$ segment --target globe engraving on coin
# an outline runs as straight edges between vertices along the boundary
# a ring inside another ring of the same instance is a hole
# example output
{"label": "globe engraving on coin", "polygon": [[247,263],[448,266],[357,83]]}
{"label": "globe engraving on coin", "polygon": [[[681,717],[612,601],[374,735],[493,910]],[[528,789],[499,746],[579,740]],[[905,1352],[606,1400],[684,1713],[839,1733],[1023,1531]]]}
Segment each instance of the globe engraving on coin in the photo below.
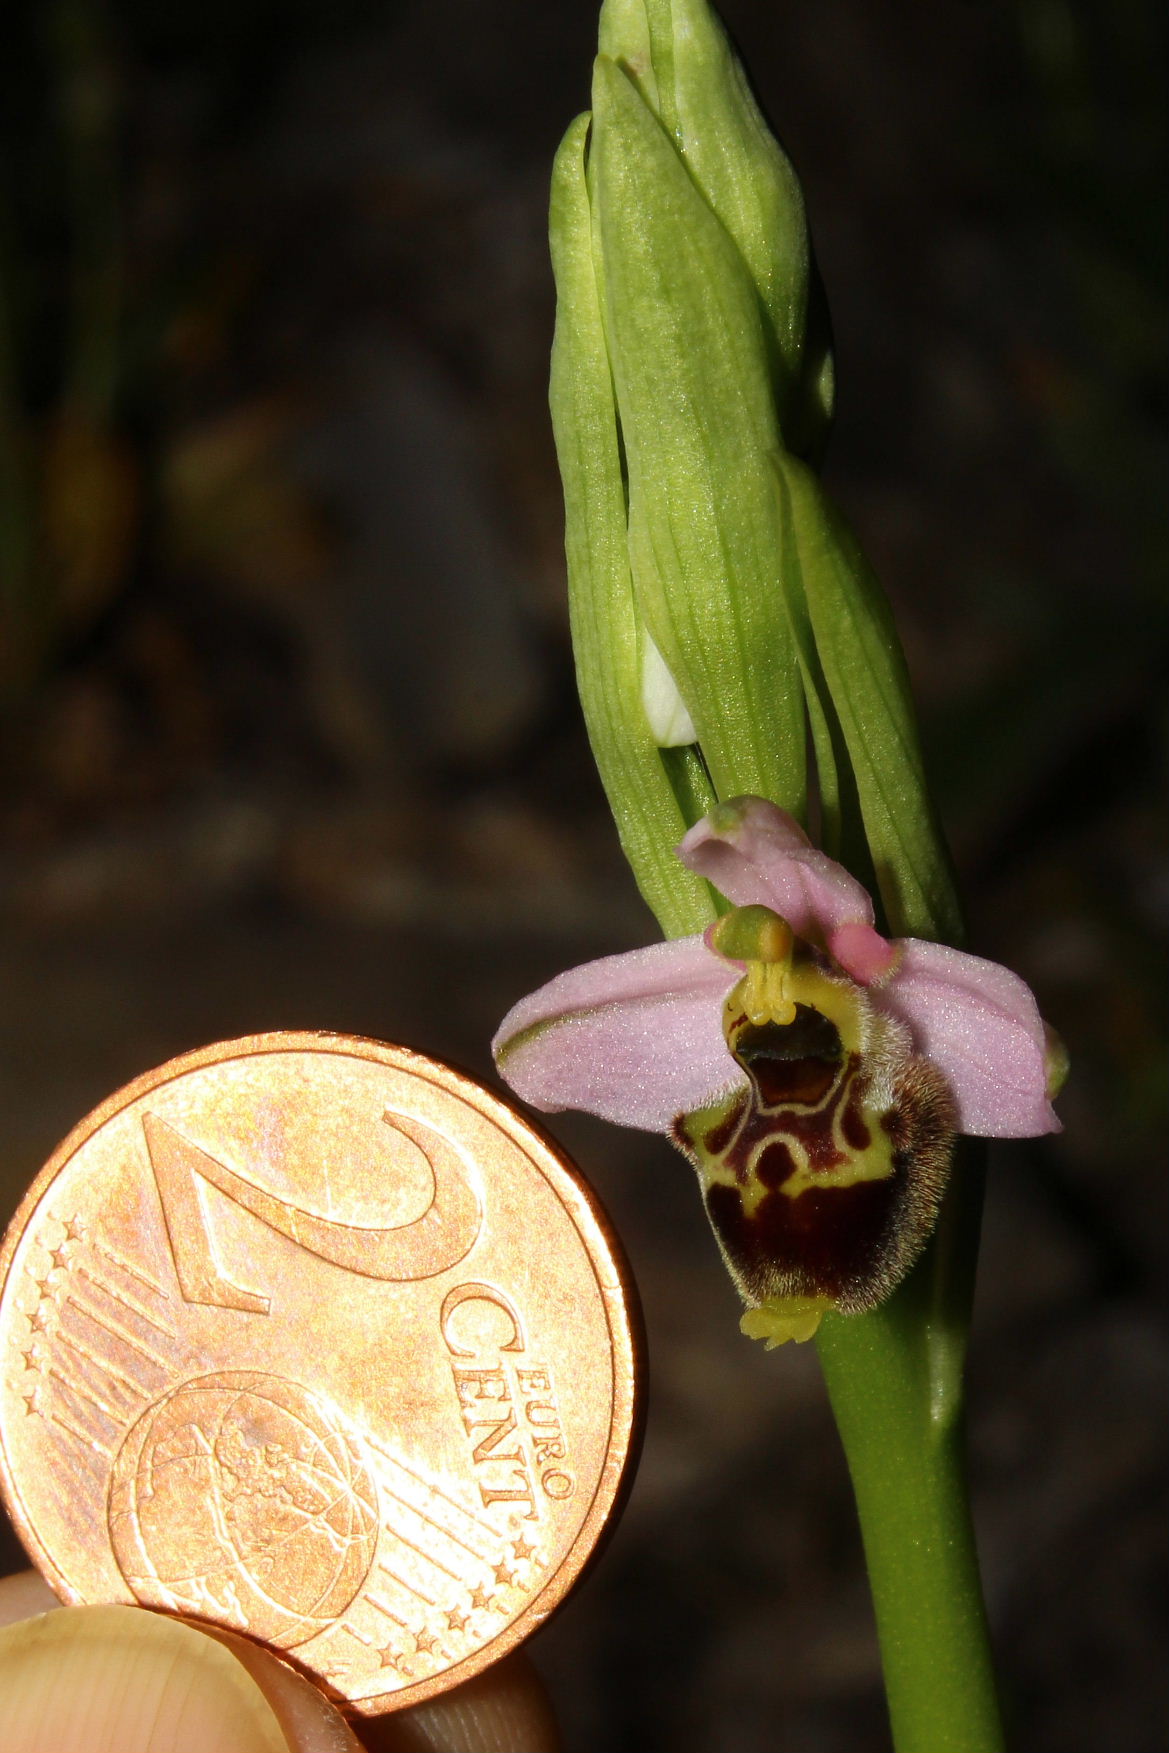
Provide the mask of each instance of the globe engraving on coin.
{"label": "globe engraving on coin", "polygon": [[361,1712],[419,1702],[497,1659],[549,1615],[582,1570],[617,1502],[636,1435],[636,1361],[630,1287],[601,1215],[571,1167],[511,1107],[459,1073],[403,1049],[340,1036],[275,1034],[218,1045],[173,1061],[113,1096],[73,1131],[32,1186],[0,1251],[0,1485],[34,1561],[66,1602],[132,1601],[244,1632],[283,1652]]}
{"label": "globe engraving on coin", "polygon": [[287,1380],[253,1372],[232,1372],[186,1381],[146,1410],[126,1436],[112,1468],[108,1515],[110,1537],[119,1568],[133,1594],[142,1603],[226,1623],[288,1650],[322,1632],[349,1607],[367,1579],[376,1549],[379,1514],[376,1489],[355,1442],[317,1397]]}

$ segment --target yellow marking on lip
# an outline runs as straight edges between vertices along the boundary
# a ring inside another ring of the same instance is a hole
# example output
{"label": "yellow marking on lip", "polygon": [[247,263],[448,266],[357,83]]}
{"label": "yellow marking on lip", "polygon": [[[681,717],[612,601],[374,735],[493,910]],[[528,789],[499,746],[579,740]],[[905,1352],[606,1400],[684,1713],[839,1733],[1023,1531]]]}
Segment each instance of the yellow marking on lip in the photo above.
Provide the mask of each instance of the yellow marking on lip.
{"label": "yellow marking on lip", "polygon": [[812,1190],[845,1190],[858,1184],[891,1178],[895,1171],[892,1142],[882,1132],[864,1152],[847,1151],[843,1162],[832,1168],[812,1169],[806,1150],[796,1136],[777,1128],[755,1148],[754,1160],[777,1138],[781,1138],[791,1153],[794,1164],[793,1170],[777,1188],[763,1183],[751,1165],[743,1181],[721,1160],[703,1156],[696,1165],[703,1192],[713,1185],[725,1186],[737,1191],[745,1218],[752,1220],[767,1195],[775,1190],[793,1200]]}
{"label": "yellow marking on lip", "polygon": [[891,1178],[895,1171],[891,1142],[881,1138],[862,1152],[851,1154],[847,1161],[833,1168],[813,1171],[805,1161],[799,1164],[777,1190],[793,1200],[808,1191],[827,1189],[846,1189],[858,1184]]}

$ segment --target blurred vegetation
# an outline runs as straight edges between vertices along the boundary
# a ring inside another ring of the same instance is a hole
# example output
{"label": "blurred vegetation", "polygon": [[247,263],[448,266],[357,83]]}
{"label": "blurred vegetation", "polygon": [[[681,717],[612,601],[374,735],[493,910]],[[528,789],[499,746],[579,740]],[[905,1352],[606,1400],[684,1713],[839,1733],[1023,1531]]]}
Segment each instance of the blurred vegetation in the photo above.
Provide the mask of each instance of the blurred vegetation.
{"label": "blurred vegetation", "polygon": [[[13,9],[0,76],[2,171],[0,186],[0,704],[11,717],[29,706],[55,673],[108,628],[127,592],[193,543],[217,565],[233,570],[232,547],[276,545],[255,564],[279,573],[292,591],[306,566],[297,541],[311,532],[280,527],[298,514],[268,462],[280,423],[245,413],[217,441],[189,431],[190,420],[228,356],[262,269],[221,226],[197,184],[200,155],[250,130],[256,81],[271,82],[284,55],[300,54],[315,36],[351,29],[375,9],[358,5],[159,7],[55,0]],[[151,76],[197,82],[195,122],[178,131],[149,124]],[[245,554],[233,569],[253,570]]]}

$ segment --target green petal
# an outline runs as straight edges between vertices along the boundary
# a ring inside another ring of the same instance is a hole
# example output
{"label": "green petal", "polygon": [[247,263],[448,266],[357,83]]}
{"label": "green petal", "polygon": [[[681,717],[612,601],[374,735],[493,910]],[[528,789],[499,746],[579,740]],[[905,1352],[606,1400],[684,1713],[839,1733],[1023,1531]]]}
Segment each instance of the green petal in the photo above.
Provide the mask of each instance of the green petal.
{"label": "green petal", "polygon": [[564,490],[570,615],[579,689],[593,753],[615,817],[623,848],[642,893],[668,937],[702,930],[714,915],[707,885],[683,869],[671,851],[687,828],[642,708],[638,626],[627,549],[626,508],[615,409],[592,254],[592,226],[584,168],[589,116],[573,122],[555,160],[551,196],[551,243],[559,306],[552,357],[550,400]]}

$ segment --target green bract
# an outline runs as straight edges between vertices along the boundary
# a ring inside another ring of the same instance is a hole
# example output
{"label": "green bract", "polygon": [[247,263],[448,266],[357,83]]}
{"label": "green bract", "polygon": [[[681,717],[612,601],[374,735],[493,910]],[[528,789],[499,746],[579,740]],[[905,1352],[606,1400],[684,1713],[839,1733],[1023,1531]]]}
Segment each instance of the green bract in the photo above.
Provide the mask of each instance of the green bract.
{"label": "green bract", "polygon": [[776,587],[779,518],[768,458],[780,441],[758,297],[730,236],[698,191],[670,139],[618,64],[599,56],[595,69],[592,143],[588,170],[603,287],[606,331],[626,458],[630,554],[637,606],[687,704],[715,789],[723,796],[734,775],[745,776],[748,791],[803,803],[802,703],[783,595]]}
{"label": "green bract", "polygon": [[564,491],[571,627],[582,705],[600,775],[611,804],[625,852],[643,894],[668,936],[702,929],[714,914],[706,884],[682,869],[670,851],[687,826],[644,711],[641,684],[641,637],[630,568],[620,436],[593,260],[592,222],[585,182],[584,152],[590,118],[582,115],[571,126],[555,160],[551,197],[551,247],[558,294],[550,399]]}
{"label": "green bract", "polygon": [[710,889],[681,869],[670,851],[686,827],[719,798],[758,794],[806,821],[812,765],[821,844],[876,884],[895,928],[952,936],[958,921],[924,786],[904,668],[880,590],[812,472],[827,433],[833,384],[827,325],[797,177],[758,110],[740,65],[705,0],[608,0],[602,11],[591,115],[574,121],[556,158],[550,228],[559,302],[550,396],[565,493],[572,629],[582,701],[596,759],[635,877],[668,936],[700,930],[714,915]]}
{"label": "green bract", "polygon": [[624,67],[673,144],[690,177],[731,238],[757,294],[763,319],[777,405],[788,447],[799,455],[820,454],[832,412],[833,381],[827,306],[811,252],[802,193],[796,173],[762,117],[741,65],[706,0],[606,0],[600,17],[599,51]]}
{"label": "green bract", "polygon": [[831,740],[846,751],[866,842],[887,921],[892,931],[955,943],[962,938],[962,923],[949,863],[925,780],[905,662],[889,607],[851,529],[810,470],[794,458],[779,453],[773,458],[792,564],[798,570],[808,608],[819,676],[813,726],[820,706],[836,733]]}

